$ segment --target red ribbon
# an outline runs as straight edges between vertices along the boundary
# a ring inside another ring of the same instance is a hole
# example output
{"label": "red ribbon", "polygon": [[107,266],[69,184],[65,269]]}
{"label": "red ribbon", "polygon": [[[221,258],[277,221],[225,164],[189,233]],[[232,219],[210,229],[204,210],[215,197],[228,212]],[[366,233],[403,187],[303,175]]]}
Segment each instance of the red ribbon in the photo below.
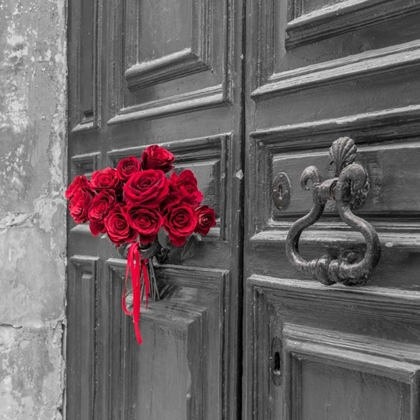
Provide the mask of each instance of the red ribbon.
{"label": "red ribbon", "polygon": [[[147,310],[150,286],[148,271],[147,266],[148,260],[142,258],[139,249],[139,242],[135,242],[130,245],[128,253],[126,272],[122,301],[122,307],[125,314],[133,317],[133,320],[137,342],[141,344],[142,340],[139,323],[140,322],[141,302],[142,297],[141,294],[142,280],[144,281],[146,296],[146,308]],[[132,311],[128,311],[126,304],[126,285],[131,271],[133,302]]]}

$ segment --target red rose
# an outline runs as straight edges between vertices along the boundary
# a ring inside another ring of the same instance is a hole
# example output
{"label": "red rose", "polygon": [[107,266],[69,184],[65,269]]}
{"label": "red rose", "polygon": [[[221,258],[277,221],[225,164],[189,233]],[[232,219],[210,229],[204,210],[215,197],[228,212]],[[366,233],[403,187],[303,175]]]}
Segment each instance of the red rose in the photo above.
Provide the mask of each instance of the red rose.
{"label": "red rose", "polygon": [[129,224],[126,218],[124,206],[122,204],[118,204],[112,208],[104,220],[104,224],[109,238],[112,242],[118,246],[124,243],[134,242],[137,238],[138,234]]}
{"label": "red rose", "polygon": [[174,155],[166,149],[156,145],[153,145],[146,148],[143,152],[141,157],[143,170],[152,169],[157,169],[161,170],[166,173],[175,167],[172,164],[175,159]]}
{"label": "red rose", "polygon": [[196,210],[197,218],[197,225],[194,231],[202,235],[207,235],[211,227],[215,226],[216,222],[215,211],[207,206],[203,206]]}
{"label": "red rose", "polygon": [[76,191],[82,188],[84,188],[88,190],[92,190],[92,187],[88,179],[83,175],[77,175],[72,182],[68,187],[65,193],[65,197],[70,200],[74,195]]}
{"label": "red rose", "polygon": [[197,180],[194,174],[190,169],[183,170],[178,176],[175,172],[171,174],[171,178],[172,190],[176,190],[172,193],[175,198],[176,196],[183,201],[187,202],[194,207],[196,207],[200,204],[203,199],[203,195],[198,189]]}
{"label": "red rose", "polygon": [[94,188],[99,190],[106,189],[118,189],[120,186],[120,182],[118,178],[116,169],[108,167],[102,170],[98,170],[92,173],[91,183]]}
{"label": "red rose", "polygon": [[94,196],[94,193],[88,188],[82,187],[77,190],[73,195],[69,204],[69,210],[70,214],[73,218],[76,223],[84,223],[88,221],[88,210]]}
{"label": "red rose", "polygon": [[104,224],[104,219],[112,208],[116,205],[117,199],[114,191],[110,190],[102,190],[94,197],[89,207],[88,214],[88,218],[90,222],[89,226],[91,231],[94,236],[96,236],[100,233],[105,233],[106,231]]}
{"label": "red rose", "polygon": [[176,203],[167,207],[165,213],[163,225],[165,230],[168,232],[171,243],[176,246],[182,246],[185,244],[187,237],[193,233],[197,224],[197,216],[193,208],[190,204],[183,202],[179,203]]}
{"label": "red rose", "polygon": [[140,236],[140,242],[143,244],[147,244],[152,243],[155,239],[162,225],[163,220],[159,212],[155,209],[151,208],[139,207],[134,206],[130,207],[126,210],[126,217],[130,226],[138,232]]}
{"label": "red rose", "polygon": [[132,173],[140,171],[140,162],[136,157],[132,156],[130,156],[130,157],[122,159],[119,162],[116,169],[119,180],[126,182],[132,174]]}
{"label": "red rose", "polygon": [[167,195],[169,190],[169,181],[161,170],[155,170],[151,169],[140,172],[133,173],[123,188],[124,190],[124,199],[128,205],[140,205],[151,208],[157,207],[163,201]]}

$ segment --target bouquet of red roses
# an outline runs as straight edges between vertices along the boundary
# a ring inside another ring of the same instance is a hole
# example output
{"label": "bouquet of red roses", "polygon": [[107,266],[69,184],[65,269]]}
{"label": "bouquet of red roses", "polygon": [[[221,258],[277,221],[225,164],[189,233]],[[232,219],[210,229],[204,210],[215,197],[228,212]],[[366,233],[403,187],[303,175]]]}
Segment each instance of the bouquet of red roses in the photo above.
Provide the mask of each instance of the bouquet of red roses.
{"label": "bouquet of red roses", "polygon": [[[157,254],[165,244],[167,237],[171,245],[182,247],[192,235],[207,235],[211,227],[216,226],[215,211],[206,205],[200,206],[204,195],[198,190],[197,181],[192,171],[185,169],[178,174],[173,171],[169,176],[165,175],[174,168],[175,157],[170,151],[153,144],[145,149],[140,160],[133,156],[120,160],[116,168],[107,168],[95,171],[89,180],[84,176],[76,176],[64,194],[69,201],[69,212],[76,223],[88,223],[92,235],[106,234],[117,247],[128,245],[128,254],[126,282],[131,271],[133,302],[131,311],[127,309],[125,291],[123,298],[123,308],[126,314],[133,316],[138,342],[142,342],[138,325],[142,297],[145,296],[147,308],[149,295],[159,296],[152,263],[149,259]],[[153,281],[151,291],[149,275]]]}

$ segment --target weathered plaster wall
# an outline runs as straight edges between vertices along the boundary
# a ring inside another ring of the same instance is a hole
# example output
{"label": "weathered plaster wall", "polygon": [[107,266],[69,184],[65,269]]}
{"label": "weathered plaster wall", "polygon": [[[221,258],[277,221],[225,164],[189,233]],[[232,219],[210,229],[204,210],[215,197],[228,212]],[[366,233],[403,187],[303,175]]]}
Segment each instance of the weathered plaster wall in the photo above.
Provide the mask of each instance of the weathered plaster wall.
{"label": "weathered plaster wall", "polygon": [[0,420],[62,419],[64,373],[63,344],[65,317],[65,204],[63,194],[66,177],[66,0],[0,0]]}

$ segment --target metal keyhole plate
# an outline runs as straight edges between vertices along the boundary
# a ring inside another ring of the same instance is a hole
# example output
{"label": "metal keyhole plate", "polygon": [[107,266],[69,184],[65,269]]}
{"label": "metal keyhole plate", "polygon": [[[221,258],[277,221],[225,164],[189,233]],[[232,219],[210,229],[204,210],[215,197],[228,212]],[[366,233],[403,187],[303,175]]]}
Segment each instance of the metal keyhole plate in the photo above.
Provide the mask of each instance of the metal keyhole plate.
{"label": "metal keyhole plate", "polygon": [[279,172],[274,179],[272,186],[272,199],[276,208],[280,210],[284,210],[288,208],[290,204],[291,194],[291,186],[290,181],[287,175],[283,172]]}

